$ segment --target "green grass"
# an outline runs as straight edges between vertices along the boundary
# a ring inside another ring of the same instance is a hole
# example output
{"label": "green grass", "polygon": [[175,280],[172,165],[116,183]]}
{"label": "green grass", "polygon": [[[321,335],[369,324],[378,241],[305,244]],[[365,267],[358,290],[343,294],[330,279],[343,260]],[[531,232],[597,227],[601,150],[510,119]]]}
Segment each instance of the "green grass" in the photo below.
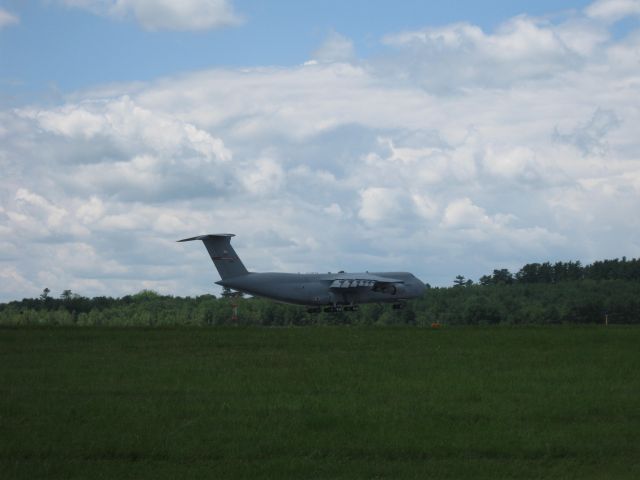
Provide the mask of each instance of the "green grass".
{"label": "green grass", "polygon": [[447,328],[440,330],[413,328],[187,328],[165,329],[103,328],[0,328],[0,478],[342,478],[489,478],[640,478],[640,327],[579,327],[559,326],[515,328]]}

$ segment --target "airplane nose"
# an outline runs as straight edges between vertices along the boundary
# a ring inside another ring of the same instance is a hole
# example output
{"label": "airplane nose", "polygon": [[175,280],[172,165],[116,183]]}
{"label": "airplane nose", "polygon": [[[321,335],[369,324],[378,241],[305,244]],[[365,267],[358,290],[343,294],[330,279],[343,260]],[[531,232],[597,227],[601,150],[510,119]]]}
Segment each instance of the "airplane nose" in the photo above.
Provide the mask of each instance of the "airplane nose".
{"label": "airplane nose", "polygon": [[414,277],[416,281],[416,290],[418,294],[420,294],[424,293],[427,289],[427,288],[426,284],[416,277]]}

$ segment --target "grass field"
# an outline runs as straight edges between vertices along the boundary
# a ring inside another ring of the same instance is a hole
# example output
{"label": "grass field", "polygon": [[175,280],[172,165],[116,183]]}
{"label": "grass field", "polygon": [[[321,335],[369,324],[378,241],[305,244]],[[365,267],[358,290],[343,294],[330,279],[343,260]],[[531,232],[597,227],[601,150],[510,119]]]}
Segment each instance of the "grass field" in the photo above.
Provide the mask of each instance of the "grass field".
{"label": "grass field", "polygon": [[174,329],[94,328],[0,328],[0,478],[349,478],[576,478],[640,478],[640,327],[519,327],[453,328],[437,330],[413,328],[178,328]]}

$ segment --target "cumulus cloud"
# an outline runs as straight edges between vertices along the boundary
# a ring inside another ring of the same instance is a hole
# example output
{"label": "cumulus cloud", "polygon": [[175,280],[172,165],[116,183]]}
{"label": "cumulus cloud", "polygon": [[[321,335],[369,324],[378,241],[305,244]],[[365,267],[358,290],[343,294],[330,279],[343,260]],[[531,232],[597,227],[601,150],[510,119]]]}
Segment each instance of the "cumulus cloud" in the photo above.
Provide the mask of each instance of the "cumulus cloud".
{"label": "cumulus cloud", "polygon": [[270,158],[263,158],[247,166],[246,172],[240,175],[240,180],[248,192],[252,194],[259,195],[272,194],[278,191],[284,180],[284,173],[282,168],[278,162]]}
{"label": "cumulus cloud", "polygon": [[473,204],[469,198],[464,198],[452,201],[445,209],[442,222],[444,226],[456,228],[467,228],[479,226],[486,224],[490,225],[492,221],[483,209]]}
{"label": "cumulus cloud", "polygon": [[15,15],[9,12],[2,8],[0,8],[0,29],[2,29],[9,26],[14,25],[19,23],[19,18]]}
{"label": "cumulus cloud", "polygon": [[135,85],[117,85],[74,94],[58,105],[33,105],[0,112],[0,272],[0,299],[37,294],[46,286],[57,292],[69,287],[84,294],[123,294],[149,287],[177,295],[208,292],[217,277],[202,246],[177,244],[173,240],[198,234],[223,231],[236,232],[235,244],[247,267],[257,271],[411,270],[431,284],[449,284],[458,273],[474,279],[498,267],[516,268],[525,262],[638,256],[640,187],[638,71],[638,31],[617,39],[589,10],[557,22],[517,16],[490,33],[470,24],[457,24],[389,34],[384,40],[390,49],[380,58],[344,62],[332,54],[309,66],[207,70]]}
{"label": "cumulus cloud", "polygon": [[609,22],[614,22],[628,16],[636,15],[640,15],[640,0],[597,0],[586,8],[586,12],[587,16],[597,19]]}
{"label": "cumulus cloud", "polygon": [[359,210],[359,216],[367,222],[393,221],[394,217],[401,217],[406,210],[404,203],[405,199],[403,193],[395,189],[380,187],[369,187],[360,192],[361,200],[361,206]]}
{"label": "cumulus cloud", "polygon": [[75,140],[92,139],[99,137],[108,137],[114,142],[118,142],[125,148],[139,149],[142,144],[158,152],[178,153],[187,148],[208,158],[216,157],[222,161],[230,160],[230,152],[224,148],[222,141],[186,122],[179,119],[172,115],[142,107],[126,95],[116,98],[78,103],[68,103],[59,108],[44,110],[29,108],[17,110],[17,115],[32,119],[43,129],[55,134]]}
{"label": "cumulus cloud", "polygon": [[182,0],[178,2],[169,0],[61,0],[67,6],[81,8],[97,14],[117,18],[132,18],[147,30],[205,30],[241,24],[242,18],[235,12],[230,0]]}
{"label": "cumulus cloud", "polygon": [[518,82],[534,80],[546,80],[584,67],[587,55],[593,54],[595,48],[608,40],[608,33],[600,26],[590,22],[584,17],[573,18],[560,24],[554,24],[547,20],[522,15],[508,20],[493,32],[485,32],[479,27],[465,22],[391,34],[384,37],[383,42],[396,49],[397,53],[389,57],[384,67],[388,72],[397,71],[399,78],[408,78],[433,91],[448,91],[459,88],[494,87],[506,87]]}

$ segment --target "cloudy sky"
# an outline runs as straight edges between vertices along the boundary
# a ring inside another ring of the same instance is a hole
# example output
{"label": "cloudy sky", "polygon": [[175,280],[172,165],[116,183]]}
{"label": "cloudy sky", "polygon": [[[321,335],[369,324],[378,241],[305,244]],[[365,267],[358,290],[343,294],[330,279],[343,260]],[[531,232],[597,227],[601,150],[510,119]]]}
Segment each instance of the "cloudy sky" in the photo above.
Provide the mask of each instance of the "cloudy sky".
{"label": "cloudy sky", "polygon": [[195,295],[213,291],[218,277],[202,245],[174,243],[177,239],[204,233],[237,233],[234,243],[249,270],[259,271],[409,270],[431,285],[449,285],[458,273],[474,279],[497,268],[519,269],[525,262],[640,257],[640,0],[502,0],[441,2],[365,0],[260,1],[256,0],[0,0],[0,301],[38,295],[47,286],[56,296],[65,288],[84,295],[121,295],[149,288],[168,294]]}

